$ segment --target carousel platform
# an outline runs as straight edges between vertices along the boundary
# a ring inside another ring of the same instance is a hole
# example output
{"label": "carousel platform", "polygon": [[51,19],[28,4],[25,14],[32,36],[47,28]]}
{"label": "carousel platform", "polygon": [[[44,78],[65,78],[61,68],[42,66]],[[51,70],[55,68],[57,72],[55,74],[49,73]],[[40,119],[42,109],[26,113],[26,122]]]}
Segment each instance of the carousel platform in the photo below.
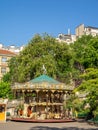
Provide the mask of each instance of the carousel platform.
{"label": "carousel platform", "polygon": [[34,123],[62,123],[75,122],[77,120],[73,119],[43,119],[45,120],[38,119],[24,118],[12,118],[9,120],[17,122],[21,122]]}

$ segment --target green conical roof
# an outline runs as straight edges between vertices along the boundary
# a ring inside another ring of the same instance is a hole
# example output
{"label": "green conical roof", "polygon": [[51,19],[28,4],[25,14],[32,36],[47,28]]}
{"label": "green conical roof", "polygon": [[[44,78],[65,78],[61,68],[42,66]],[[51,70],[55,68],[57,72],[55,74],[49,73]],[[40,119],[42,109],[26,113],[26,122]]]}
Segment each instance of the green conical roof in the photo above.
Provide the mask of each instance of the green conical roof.
{"label": "green conical roof", "polygon": [[60,82],[44,74],[32,80],[29,81],[33,83],[38,83],[47,82],[52,84],[56,84],[60,83]]}

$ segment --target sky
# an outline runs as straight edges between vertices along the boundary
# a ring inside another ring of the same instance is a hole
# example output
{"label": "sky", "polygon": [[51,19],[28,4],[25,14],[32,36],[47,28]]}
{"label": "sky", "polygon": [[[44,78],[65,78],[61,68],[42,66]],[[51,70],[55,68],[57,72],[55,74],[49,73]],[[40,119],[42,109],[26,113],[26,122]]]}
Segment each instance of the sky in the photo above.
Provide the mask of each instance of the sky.
{"label": "sky", "polygon": [[46,33],[54,37],[57,37],[59,33],[67,34],[69,29],[71,30],[71,34],[75,34],[75,29],[78,25],[83,24],[86,26],[89,26],[98,27],[98,0],[0,0],[0,43],[1,43],[6,46],[14,45],[17,46],[21,46],[27,44],[33,38],[35,34],[39,34],[42,35]]}

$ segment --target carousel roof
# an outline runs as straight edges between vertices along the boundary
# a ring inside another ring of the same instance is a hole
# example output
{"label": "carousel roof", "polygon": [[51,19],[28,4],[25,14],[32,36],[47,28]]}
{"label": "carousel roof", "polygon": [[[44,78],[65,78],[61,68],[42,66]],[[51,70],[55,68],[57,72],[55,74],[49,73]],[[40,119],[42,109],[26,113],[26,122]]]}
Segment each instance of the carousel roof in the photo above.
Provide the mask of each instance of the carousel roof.
{"label": "carousel roof", "polygon": [[32,80],[29,81],[33,83],[38,83],[47,82],[51,84],[56,84],[60,83],[60,82],[44,74]]}
{"label": "carousel roof", "polygon": [[12,89],[51,89],[56,90],[54,89],[58,90],[56,89],[65,90],[73,90],[73,87],[75,86],[71,85],[67,85],[56,80],[44,74],[42,75],[40,75],[40,76],[29,81],[25,83],[15,83],[12,87]]}

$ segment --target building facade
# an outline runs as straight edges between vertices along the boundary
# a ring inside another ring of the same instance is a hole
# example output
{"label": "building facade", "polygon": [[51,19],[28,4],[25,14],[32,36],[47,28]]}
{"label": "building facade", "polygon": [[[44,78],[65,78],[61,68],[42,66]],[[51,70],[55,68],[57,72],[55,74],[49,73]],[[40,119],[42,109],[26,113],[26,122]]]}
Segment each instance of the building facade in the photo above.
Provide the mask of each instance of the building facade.
{"label": "building facade", "polygon": [[56,37],[56,40],[60,42],[64,42],[68,44],[73,43],[75,40],[76,42],[76,36],[75,35],[67,34],[59,34],[57,39]]}
{"label": "building facade", "polygon": [[2,79],[3,75],[7,73],[9,70],[8,64],[8,60],[13,57],[17,55],[16,54],[10,51],[2,49],[0,49],[0,81]]}
{"label": "building facade", "polygon": [[69,28],[68,30],[68,34],[62,34],[62,33],[58,35],[59,36],[55,39],[60,42],[64,42],[68,44],[73,43],[79,38],[83,36],[84,35],[92,35],[93,37],[98,35],[98,27],[86,26],[83,24],[81,24],[75,28],[75,34],[71,34]]}
{"label": "building facade", "polygon": [[98,34],[98,28],[96,27],[88,26],[84,26],[86,25],[82,24],[78,26],[77,26],[75,30],[76,34],[76,38],[78,38],[82,36],[83,35],[88,35],[97,36]]}
{"label": "building facade", "polygon": [[16,47],[15,45],[5,46],[1,43],[0,44],[0,49],[2,49],[10,51],[14,53],[19,54],[19,52],[23,50],[24,46]]}

